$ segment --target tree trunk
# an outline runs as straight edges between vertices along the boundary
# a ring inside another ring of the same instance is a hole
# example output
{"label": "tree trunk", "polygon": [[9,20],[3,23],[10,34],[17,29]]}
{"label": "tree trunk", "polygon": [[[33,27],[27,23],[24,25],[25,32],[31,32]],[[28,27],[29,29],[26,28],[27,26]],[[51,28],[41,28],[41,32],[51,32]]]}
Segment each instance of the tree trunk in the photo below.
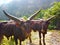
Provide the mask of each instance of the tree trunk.
{"label": "tree trunk", "polygon": [[58,31],[59,29],[60,31],[60,21],[57,21],[56,27]]}

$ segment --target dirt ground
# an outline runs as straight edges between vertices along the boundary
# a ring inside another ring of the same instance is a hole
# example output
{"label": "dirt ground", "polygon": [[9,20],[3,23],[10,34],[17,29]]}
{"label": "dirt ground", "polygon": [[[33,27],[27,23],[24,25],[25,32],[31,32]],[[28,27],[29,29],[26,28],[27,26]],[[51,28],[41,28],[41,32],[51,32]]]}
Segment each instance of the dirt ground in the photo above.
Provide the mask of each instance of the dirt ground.
{"label": "dirt ground", "polygon": [[[48,34],[46,36],[46,44],[49,45],[60,45],[60,31],[55,30],[51,32],[50,31],[50,35],[48,31]],[[48,39],[48,40],[47,41],[47,39]]]}
{"label": "dirt ground", "polygon": [[[50,31],[48,31],[46,35],[45,42],[46,40],[46,45],[60,45],[60,31],[54,30]],[[34,32],[32,35],[32,41],[33,43],[31,45],[39,45],[39,39],[38,35],[39,37],[38,32]],[[26,45],[30,45],[29,42],[30,41],[26,41]],[[23,45],[25,45],[24,43]]]}

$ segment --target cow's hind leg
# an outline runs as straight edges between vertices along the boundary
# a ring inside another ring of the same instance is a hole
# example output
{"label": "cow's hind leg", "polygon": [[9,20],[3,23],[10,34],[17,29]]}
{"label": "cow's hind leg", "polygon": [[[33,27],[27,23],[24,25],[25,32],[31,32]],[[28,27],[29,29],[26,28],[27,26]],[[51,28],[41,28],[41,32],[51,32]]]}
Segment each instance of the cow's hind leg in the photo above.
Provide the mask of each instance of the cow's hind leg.
{"label": "cow's hind leg", "polygon": [[46,45],[45,42],[45,34],[43,34],[43,44]]}
{"label": "cow's hind leg", "polygon": [[15,43],[15,45],[18,45],[18,42],[17,37],[14,37]]}
{"label": "cow's hind leg", "polygon": [[31,33],[29,36],[29,40],[31,44],[32,42],[31,37]]}
{"label": "cow's hind leg", "polygon": [[0,36],[0,45],[1,45],[1,42],[3,38],[3,36]]}
{"label": "cow's hind leg", "polygon": [[20,39],[20,45],[22,45],[21,41],[22,42]]}

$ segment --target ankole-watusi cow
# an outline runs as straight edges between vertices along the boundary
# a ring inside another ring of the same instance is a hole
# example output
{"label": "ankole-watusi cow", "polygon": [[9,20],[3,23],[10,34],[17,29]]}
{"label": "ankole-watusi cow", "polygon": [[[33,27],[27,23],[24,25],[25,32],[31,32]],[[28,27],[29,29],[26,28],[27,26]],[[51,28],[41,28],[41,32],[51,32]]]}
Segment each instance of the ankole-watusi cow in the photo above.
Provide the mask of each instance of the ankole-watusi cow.
{"label": "ankole-watusi cow", "polygon": [[[39,39],[40,37],[39,41],[39,45],[43,45],[41,43],[41,32],[43,35],[43,44],[46,45],[45,42],[45,34],[47,33],[47,29],[51,19],[52,19],[56,16],[51,16],[53,17],[46,19],[48,20],[42,20],[44,19],[40,20],[32,20],[33,18],[30,19],[29,17],[27,21],[26,22],[26,23],[29,22],[27,23],[31,25],[29,26],[32,30],[33,28],[33,31],[38,31],[39,33]],[[15,19],[13,16],[9,15],[5,12],[6,16],[13,20],[14,20],[18,22],[19,22],[19,19]],[[31,41],[31,37],[29,35],[30,39]],[[20,26],[22,26],[21,23]],[[23,30],[22,27],[21,29]],[[27,26],[26,24],[25,28],[26,26]],[[22,21],[23,21],[23,20],[22,19]],[[22,22],[22,24],[23,24],[23,23]],[[18,25],[19,25],[19,24],[18,23]],[[24,27],[23,26],[23,28],[24,28]],[[25,30],[26,30],[27,29],[25,29]],[[29,30],[28,29],[28,31],[29,31]]]}
{"label": "ankole-watusi cow", "polygon": [[50,24],[50,20],[56,16],[52,16],[52,17],[46,20],[42,19],[38,20],[32,20],[30,21],[31,25],[31,29],[35,32],[38,31],[39,33],[39,45],[43,45],[41,43],[41,33],[43,36],[43,44],[46,45],[45,42],[45,34],[47,33],[48,25]]}
{"label": "ankole-watusi cow", "polygon": [[22,20],[10,15],[11,14],[7,14],[3,9],[4,14],[10,18],[11,19],[13,20],[11,21],[9,21],[5,23],[0,22],[2,23],[1,27],[3,27],[1,29],[2,33],[3,31],[2,36],[5,35],[9,40],[9,37],[13,35],[14,37],[14,38],[16,45],[18,44],[17,38],[18,39],[20,40],[20,45],[21,45],[21,41],[24,41],[28,36],[31,44],[30,34],[31,30],[31,25],[29,19],[33,19],[32,18],[36,16],[34,15],[36,15],[42,10],[40,10],[35,13],[30,17],[29,17],[28,21],[26,21]]}

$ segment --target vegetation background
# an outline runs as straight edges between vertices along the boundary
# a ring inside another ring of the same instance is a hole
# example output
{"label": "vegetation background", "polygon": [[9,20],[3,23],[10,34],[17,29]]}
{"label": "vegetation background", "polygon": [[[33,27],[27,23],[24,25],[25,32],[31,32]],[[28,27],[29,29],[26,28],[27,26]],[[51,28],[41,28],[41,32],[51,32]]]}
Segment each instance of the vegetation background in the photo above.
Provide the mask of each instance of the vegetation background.
{"label": "vegetation background", "polygon": [[[19,10],[20,8],[17,9],[18,5],[16,5],[14,8],[12,8],[12,4],[15,4],[15,3],[10,4],[10,7],[7,5],[7,7],[4,8],[4,6],[0,7],[0,19],[2,21],[2,20],[9,20],[10,19],[5,16],[2,11],[3,9],[5,9],[7,12],[17,17],[20,18],[22,17],[26,19],[34,13],[35,13],[37,10],[42,9],[41,12],[35,17],[35,19],[39,19],[39,18],[47,19],[50,18],[51,16],[53,16],[53,15],[59,15],[55,18],[51,20],[51,24],[49,25],[49,29],[58,29],[59,30],[60,29],[60,24],[59,23],[60,23],[60,17],[59,17],[60,16],[60,2],[55,2],[53,3],[50,6],[48,6],[49,8],[47,8],[47,5],[45,5],[44,9],[41,8],[41,7],[36,7],[33,5],[33,7],[35,7],[35,8],[32,8],[31,4],[30,7],[31,9],[28,8],[28,9],[25,8],[25,6],[24,6],[24,10],[23,11]],[[29,4],[26,4],[26,5],[29,5]],[[33,9],[33,10],[30,10]],[[37,4],[39,6],[38,4]],[[10,9],[12,9],[10,10]],[[24,13],[23,12],[24,11]],[[50,4],[50,3],[49,3]],[[36,5],[36,4],[35,4]],[[22,7],[23,7],[23,6]],[[2,7],[3,7],[3,8]],[[10,8],[11,7],[11,8]],[[14,10],[15,9],[15,10]],[[29,9],[29,10],[28,10]],[[31,11],[31,12],[30,12]]]}

